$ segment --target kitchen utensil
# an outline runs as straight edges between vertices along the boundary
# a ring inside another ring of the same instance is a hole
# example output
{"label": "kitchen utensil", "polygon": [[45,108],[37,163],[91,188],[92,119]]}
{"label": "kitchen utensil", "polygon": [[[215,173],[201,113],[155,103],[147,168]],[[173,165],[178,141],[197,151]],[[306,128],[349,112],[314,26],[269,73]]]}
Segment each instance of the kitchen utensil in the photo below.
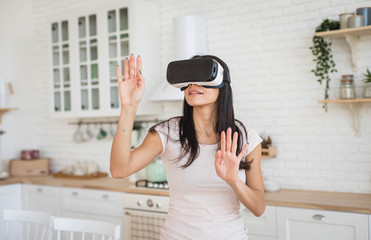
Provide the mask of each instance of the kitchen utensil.
{"label": "kitchen utensil", "polygon": [[76,131],[73,136],[73,140],[78,143],[80,143],[84,141],[83,136],[83,134],[81,128],[81,122],[80,124],[79,122],[78,127]]}
{"label": "kitchen utensil", "polygon": [[95,135],[93,131],[90,126],[90,124],[87,124],[86,132],[87,134],[90,138],[90,139],[94,137]]}
{"label": "kitchen utensil", "polygon": [[280,190],[281,185],[279,181],[273,180],[265,180],[264,183],[264,189],[269,192],[275,192],[279,190]]}
{"label": "kitchen utensil", "polygon": [[340,25],[340,29],[343,29],[348,28],[348,19],[350,16],[354,16],[356,14],[352,13],[343,13],[339,15]]}
{"label": "kitchen utensil", "polygon": [[356,11],[357,15],[363,15],[363,25],[366,26],[371,25],[371,7],[364,7],[362,8],[358,8]]}
{"label": "kitchen utensil", "polygon": [[98,133],[97,138],[97,140],[101,140],[105,138],[107,135],[107,131],[104,130],[102,124],[101,126]]}
{"label": "kitchen utensil", "polygon": [[9,177],[9,173],[5,171],[1,171],[3,172],[0,172],[0,180],[3,179],[5,179]]}
{"label": "kitchen utensil", "polygon": [[342,75],[341,81],[340,92],[340,98],[343,99],[354,99],[355,97],[355,89],[353,83],[353,75]]}
{"label": "kitchen utensil", "polygon": [[348,28],[354,28],[364,26],[364,16],[362,15],[357,15],[353,16],[350,16],[348,19]]}
{"label": "kitchen utensil", "polygon": [[21,159],[25,160],[29,160],[32,159],[31,151],[29,150],[22,150],[21,153]]}
{"label": "kitchen utensil", "polygon": [[162,182],[167,181],[165,171],[164,166],[162,162],[161,158],[156,158],[153,162],[146,167],[146,178],[148,181],[155,182]]}

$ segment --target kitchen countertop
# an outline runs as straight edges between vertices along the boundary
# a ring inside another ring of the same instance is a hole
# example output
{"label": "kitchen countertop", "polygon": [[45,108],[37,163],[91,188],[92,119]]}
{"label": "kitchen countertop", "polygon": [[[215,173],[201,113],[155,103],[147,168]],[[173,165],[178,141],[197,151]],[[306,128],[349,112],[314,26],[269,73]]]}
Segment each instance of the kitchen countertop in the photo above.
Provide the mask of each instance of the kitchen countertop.
{"label": "kitchen countertop", "polygon": [[[293,207],[304,208],[339,211],[371,214],[371,194],[356,193],[338,192],[315,191],[309,190],[283,189],[276,192],[265,192],[266,205]],[[168,190],[163,190],[139,188],[134,188],[134,183],[130,183],[127,179],[115,179],[107,177],[85,180],[71,179],[57,178],[50,176],[44,177],[13,177],[2,180],[0,180],[0,185],[4,185],[20,183],[36,184],[52,186],[69,187],[83,188],[114,191],[132,193],[168,196],[169,194]]]}

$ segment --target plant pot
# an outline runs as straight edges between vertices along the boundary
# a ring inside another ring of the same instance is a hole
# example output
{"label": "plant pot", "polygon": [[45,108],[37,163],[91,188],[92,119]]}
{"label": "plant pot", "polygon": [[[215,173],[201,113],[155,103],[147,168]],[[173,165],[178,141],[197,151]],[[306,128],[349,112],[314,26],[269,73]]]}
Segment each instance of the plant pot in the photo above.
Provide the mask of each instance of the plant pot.
{"label": "plant pot", "polygon": [[367,83],[363,88],[363,97],[366,98],[371,98],[371,82]]}

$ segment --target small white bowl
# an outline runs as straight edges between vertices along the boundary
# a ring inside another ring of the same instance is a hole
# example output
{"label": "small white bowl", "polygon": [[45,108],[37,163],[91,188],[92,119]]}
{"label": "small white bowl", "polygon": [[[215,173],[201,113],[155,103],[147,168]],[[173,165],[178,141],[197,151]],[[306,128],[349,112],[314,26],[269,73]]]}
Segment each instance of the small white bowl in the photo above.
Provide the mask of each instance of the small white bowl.
{"label": "small white bowl", "polygon": [[281,185],[279,181],[271,180],[267,180],[265,181],[264,182],[264,189],[269,192],[275,192],[279,190]]}
{"label": "small white bowl", "polygon": [[4,171],[2,172],[0,172],[0,179],[5,179],[9,177],[9,176],[8,172]]}

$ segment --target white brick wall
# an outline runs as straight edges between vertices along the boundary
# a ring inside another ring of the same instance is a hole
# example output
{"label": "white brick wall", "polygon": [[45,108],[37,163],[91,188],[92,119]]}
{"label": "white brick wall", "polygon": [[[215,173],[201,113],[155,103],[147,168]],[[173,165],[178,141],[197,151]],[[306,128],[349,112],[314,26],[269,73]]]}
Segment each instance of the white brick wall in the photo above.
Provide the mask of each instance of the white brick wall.
{"label": "white brick wall", "polygon": [[[231,73],[236,115],[247,126],[270,135],[278,150],[278,158],[263,161],[262,165],[264,176],[280,180],[283,188],[292,188],[371,193],[371,103],[362,104],[360,123],[361,127],[361,137],[354,136],[350,111],[346,105],[329,104],[329,112],[325,112],[317,101],[323,99],[324,87],[319,85],[310,71],[314,66],[309,48],[315,27],[326,17],[335,18],[342,12],[353,12],[356,8],[366,6],[370,1],[344,0],[285,0],[249,1],[243,0],[210,0],[206,1],[192,0],[157,0],[160,6],[161,42],[161,72],[164,80],[167,64],[173,57],[172,18],[179,15],[196,14],[205,17],[207,24],[209,52],[222,58],[229,66]],[[34,28],[34,68],[32,89],[35,93],[36,118],[34,127],[36,147],[41,149],[43,155],[53,157],[52,170],[58,170],[75,161],[96,161],[104,171],[108,171],[111,141],[93,141],[81,144],[74,143],[71,138],[77,126],[68,125],[68,120],[52,119],[48,114],[48,88],[49,84],[47,62],[46,36],[49,26],[46,20],[52,15],[70,11],[100,2],[99,0],[79,1],[33,0]],[[339,72],[332,75],[330,97],[339,97],[338,91],[341,75],[351,73],[350,51],[344,40],[333,40],[334,58]],[[371,68],[371,50],[370,46],[371,36],[361,38],[359,45],[360,69],[363,73],[367,67]],[[179,112],[180,104],[164,104],[167,107],[175,113]],[[361,86],[361,75],[355,72],[356,86]]]}

